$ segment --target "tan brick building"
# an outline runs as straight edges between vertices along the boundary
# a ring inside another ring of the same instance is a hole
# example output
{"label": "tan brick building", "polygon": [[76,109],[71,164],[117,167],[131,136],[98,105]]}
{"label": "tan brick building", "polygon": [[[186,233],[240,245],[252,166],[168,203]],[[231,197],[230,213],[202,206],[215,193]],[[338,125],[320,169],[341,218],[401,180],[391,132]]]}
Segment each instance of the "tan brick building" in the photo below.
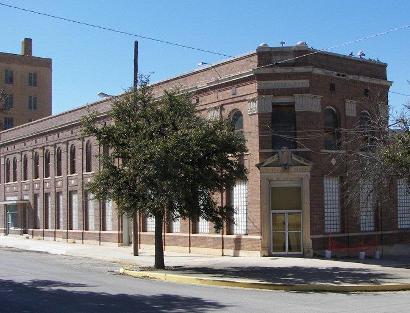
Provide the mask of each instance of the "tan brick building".
{"label": "tan brick building", "polygon": [[[243,131],[249,151],[245,156],[245,163],[249,171],[248,180],[239,182],[230,193],[218,195],[221,202],[231,202],[236,209],[233,225],[228,225],[218,234],[207,221],[167,221],[164,226],[165,231],[164,240],[166,249],[232,255],[253,255],[292,254],[309,256],[337,246],[348,252],[366,248],[371,254],[382,245],[388,249],[410,243],[410,195],[398,192],[397,204],[380,212],[375,208],[350,208],[343,203],[341,182],[344,174],[335,157],[344,151],[343,137],[336,142],[328,131],[329,127],[350,128],[358,123],[361,115],[370,113],[381,95],[386,97],[391,83],[387,79],[385,63],[312,50],[302,43],[296,46],[274,48],[262,45],[254,52],[154,84],[154,92],[160,94],[166,89],[176,86],[192,92],[199,112],[213,118],[230,117],[238,131]],[[98,155],[103,152],[93,138],[81,137],[80,118],[90,110],[97,110],[103,116],[111,106],[108,99],[0,132],[1,175],[0,196],[2,207],[0,211],[0,233],[29,235],[60,240],[74,239],[78,241],[113,242],[126,245],[130,243],[132,228],[129,219],[116,213],[114,204],[92,200],[85,187],[99,167]],[[140,217],[138,222],[141,246],[153,244],[153,219]],[[402,181],[397,188],[404,191]]]}
{"label": "tan brick building", "polygon": [[42,118],[51,115],[52,111],[52,60],[48,58],[43,58],[32,56],[32,40],[26,37],[22,42],[21,51],[21,55],[8,53],[0,52],[0,90],[4,92],[6,96],[1,105],[2,109],[0,112],[0,128],[1,130],[10,128]]}

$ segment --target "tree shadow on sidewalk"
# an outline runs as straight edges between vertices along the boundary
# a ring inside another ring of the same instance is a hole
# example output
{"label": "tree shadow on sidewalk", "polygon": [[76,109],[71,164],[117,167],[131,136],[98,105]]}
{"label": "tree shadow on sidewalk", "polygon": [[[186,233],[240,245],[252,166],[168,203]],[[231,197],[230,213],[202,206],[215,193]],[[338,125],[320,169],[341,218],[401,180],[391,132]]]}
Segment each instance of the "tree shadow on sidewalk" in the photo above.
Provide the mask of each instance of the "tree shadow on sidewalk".
{"label": "tree shadow on sidewalk", "polygon": [[291,284],[311,284],[320,283],[343,284],[353,284],[368,283],[377,284],[386,281],[391,281],[396,279],[403,278],[386,273],[377,272],[366,269],[349,268],[333,267],[325,268],[307,267],[293,266],[291,267],[237,267],[217,268],[217,269],[206,267],[174,267],[173,270],[181,274],[204,275],[202,274],[210,275],[217,278],[230,278],[249,279],[272,283]]}
{"label": "tree shadow on sidewalk", "polygon": [[13,312],[57,312],[61,313],[68,312],[91,312],[106,313],[119,312],[123,313],[130,312],[137,312],[141,313],[148,312],[191,312],[198,313],[224,309],[226,306],[217,302],[205,300],[197,297],[187,297],[169,294],[162,294],[149,296],[143,295],[112,294],[97,292],[60,289],[65,288],[91,287],[83,284],[73,284],[64,282],[36,280],[21,283],[10,280],[0,280],[0,312],[4,313]]}

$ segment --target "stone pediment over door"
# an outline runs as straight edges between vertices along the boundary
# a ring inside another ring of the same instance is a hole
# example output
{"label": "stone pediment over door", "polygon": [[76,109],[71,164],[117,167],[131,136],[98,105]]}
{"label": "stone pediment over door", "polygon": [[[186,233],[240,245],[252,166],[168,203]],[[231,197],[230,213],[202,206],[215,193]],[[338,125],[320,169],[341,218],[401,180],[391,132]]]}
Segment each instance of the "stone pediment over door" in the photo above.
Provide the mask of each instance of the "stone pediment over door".
{"label": "stone pediment over door", "polygon": [[287,169],[291,167],[311,167],[312,164],[313,163],[297,155],[286,148],[284,148],[276,154],[270,157],[263,162],[256,165],[259,169],[269,167],[275,167],[280,168]]}

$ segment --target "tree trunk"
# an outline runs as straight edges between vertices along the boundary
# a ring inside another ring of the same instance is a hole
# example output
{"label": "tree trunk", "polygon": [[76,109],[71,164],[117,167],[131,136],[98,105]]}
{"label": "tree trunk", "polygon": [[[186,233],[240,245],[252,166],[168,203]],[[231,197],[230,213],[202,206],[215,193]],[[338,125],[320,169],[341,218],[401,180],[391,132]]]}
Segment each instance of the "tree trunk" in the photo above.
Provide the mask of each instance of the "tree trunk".
{"label": "tree trunk", "polygon": [[163,214],[157,214],[155,217],[155,263],[154,267],[157,269],[164,269],[165,267],[164,261],[163,240],[162,234],[163,230]]}

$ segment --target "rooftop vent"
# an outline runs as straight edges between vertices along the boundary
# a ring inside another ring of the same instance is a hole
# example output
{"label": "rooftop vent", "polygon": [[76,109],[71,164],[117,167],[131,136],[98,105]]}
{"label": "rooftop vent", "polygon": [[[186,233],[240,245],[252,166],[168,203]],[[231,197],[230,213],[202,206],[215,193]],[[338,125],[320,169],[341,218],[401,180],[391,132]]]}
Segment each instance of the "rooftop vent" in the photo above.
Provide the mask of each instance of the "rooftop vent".
{"label": "rooftop vent", "polygon": [[306,46],[307,47],[308,46],[306,42],[304,41],[298,41],[296,44],[296,46]]}

